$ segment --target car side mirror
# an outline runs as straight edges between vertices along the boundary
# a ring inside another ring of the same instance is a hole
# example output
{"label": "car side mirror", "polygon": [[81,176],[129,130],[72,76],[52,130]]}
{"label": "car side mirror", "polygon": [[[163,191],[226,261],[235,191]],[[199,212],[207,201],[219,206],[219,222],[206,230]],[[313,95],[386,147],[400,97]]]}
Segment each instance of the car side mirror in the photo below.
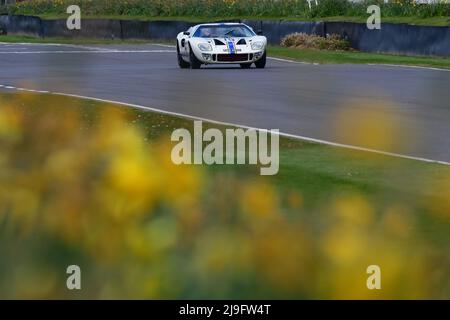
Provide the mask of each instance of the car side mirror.
{"label": "car side mirror", "polygon": [[263,35],[263,31],[262,30],[258,30],[257,33],[257,35]]}
{"label": "car side mirror", "polygon": [[182,33],[184,34],[183,35],[189,36],[190,34],[190,32],[186,31]]}

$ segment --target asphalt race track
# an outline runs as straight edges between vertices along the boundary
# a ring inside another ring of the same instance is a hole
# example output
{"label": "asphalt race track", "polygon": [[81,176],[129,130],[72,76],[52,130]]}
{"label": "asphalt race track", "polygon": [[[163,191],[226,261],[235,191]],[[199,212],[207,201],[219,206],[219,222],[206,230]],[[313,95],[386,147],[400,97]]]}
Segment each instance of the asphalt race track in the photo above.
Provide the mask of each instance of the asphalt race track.
{"label": "asphalt race track", "polygon": [[[450,162],[450,72],[443,70],[376,65],[315,65],[269,59],[266,69],[242,70],[238,66],[224,67],[211,66],[198,70],[178,69],[174,47],[155,45],[84,45],[0,44],[0,92],[12,91],[16,87],[66,93],[136,104],[178,113],[258,128],[277,129],[285,133],[345,144],[350,143],[336,134],[336,117],[347,113],[351,116],[354,111],[370,111],[386,104],[390,114],[401,128],[400,137],[405,143],[389,151],[429,159]],[[350,102],[355,100],[365,102],[354,105]]]}

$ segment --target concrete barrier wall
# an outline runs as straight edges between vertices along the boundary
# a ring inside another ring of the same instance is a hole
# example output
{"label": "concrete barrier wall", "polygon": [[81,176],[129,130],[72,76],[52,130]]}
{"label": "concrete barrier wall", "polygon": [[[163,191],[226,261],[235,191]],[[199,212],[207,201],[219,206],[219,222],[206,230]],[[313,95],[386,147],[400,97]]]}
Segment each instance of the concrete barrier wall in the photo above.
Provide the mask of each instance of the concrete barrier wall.
{"label": "concrete barrier wall", "polygon": [[1,20],[6,24],[4,26],[8,34],[18,35],[22,35],[38,37],[42,35],[41,24],[42,20],[37,17],[17,15],[18,16],[1,16]]}
{"label": "concrete barrier wall", "polygon": [[[341,22],[314,22],[243,20],[242,22],[251,26],[255,31],[262,30],[270,44],[279,44],[282,38],[288,34],[295,32],[302,32],[324,36],[328,34],[336,33],[349,40],[352,47],[361,51],[413,55],[425,55],[450,57],[450,27],[432,27],[397,24],[383,23],[381,30],[368,30],[366,24]],[[82,30],[68,30],[66,26],[66,20],[42,20],[38,17],[26,16],[0,16],[0,29],[6,30],[9,35],[24,35],[44,37],[78,37],[112,39],[140,39],[173,40],[179,32],[186,30],[195,23],[179,21],[140,21],[97,19],[82,19]]]}
{"label": "concrete barrier wall", "polygon": [[354,23],[326,22],[325,33],[336,33],[349,40],[352,47],[361,51],[387,53],[410,55],[428,55],[450,57],[450,27],[432,27],[416,26],[404,24],[399,24],[383,23],[380,30],[368,30],[365,24]]}
{"label": "concrete barrier wall", "polygon": [[6,34],[7,30],[7,26],[9,22],[9,17],[5,15],[0,15],[0,34]]}
{"label": "concrete barrier wall", "polygon": [[121,26],[121,37],[124,39],[152,39],[150,38],[149,29],[149,23],[144,21],[124,20],[120,20]]}
{"label": "concrete barrier wall", "polygon": [[88,20],[83,20],[81,30],[69,30],[66,25],[66,20],[42,20],[41,25],[42,37],[69,37],[78,38],[82,37],[87,38],[116,39],[121,39],[122,35],[121,22],[118,20],[96,19],[90,19]]}
{"label": "concrete barrier wall", "polygon": [[252,27],[256,31],[261,30],[268,39],[269,43],[274,44],[280,44],[282,38],[291,33],[298,32],[302,32],[310,34],[324,35],[324,22],[312,22],[290,21],[269,21],[247,20],[243,20],[242,22]]}
{"label": "concrete barrier wall", "polygon": [[148,29],[150,38],[159,40],[168,39],[174,41],[179,33],[186,30],[192,26],[196,24],[194,23],[185,22],[179,21],[150,21]]}

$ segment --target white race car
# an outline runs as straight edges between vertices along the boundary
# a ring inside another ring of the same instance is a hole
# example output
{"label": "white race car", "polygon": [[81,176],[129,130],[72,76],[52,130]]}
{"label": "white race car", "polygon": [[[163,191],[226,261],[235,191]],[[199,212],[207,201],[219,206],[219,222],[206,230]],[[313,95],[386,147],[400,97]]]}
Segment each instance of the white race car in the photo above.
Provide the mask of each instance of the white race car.
{"label": "white race car", "polygon": [[197,25],[190,28],[186,31],[182,32],[177,35],[177,49],[178,63],[181,68],[187,68],[198,69],[203,64],[239,64],[243,68],[250,68],[253,62],[257,68],[264,68],[266,64],[266,51],[267,41],[266,37],[256,34],[251,27],[241,23],[211,23]]}

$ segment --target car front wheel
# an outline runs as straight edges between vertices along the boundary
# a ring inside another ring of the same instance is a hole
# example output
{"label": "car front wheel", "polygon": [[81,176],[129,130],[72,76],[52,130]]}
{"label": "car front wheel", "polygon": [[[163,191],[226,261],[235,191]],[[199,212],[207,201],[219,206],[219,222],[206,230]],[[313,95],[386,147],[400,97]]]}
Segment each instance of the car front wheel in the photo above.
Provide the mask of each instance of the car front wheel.
{"label": "car front wheel", "polygon": [[190,64],[183,59],[180,52],[178,45],[177,47],[177,54],[178,64],[180,68],[185,69],[190,67]]}
{"label": "car front wheel", "polygon": [[190,46],[190,65],[192,69],[199,69],[201,65],[201,62],[196,58],[194,53],[193,52],[192,48]]}
{"label": "car front wheel", "polygon": [[262,57],[257,61],[255,63],[256,68],[263,69],[261,68],[265,68],[266,64],[267,57],[266,56],[266,51],[265,51]]}

